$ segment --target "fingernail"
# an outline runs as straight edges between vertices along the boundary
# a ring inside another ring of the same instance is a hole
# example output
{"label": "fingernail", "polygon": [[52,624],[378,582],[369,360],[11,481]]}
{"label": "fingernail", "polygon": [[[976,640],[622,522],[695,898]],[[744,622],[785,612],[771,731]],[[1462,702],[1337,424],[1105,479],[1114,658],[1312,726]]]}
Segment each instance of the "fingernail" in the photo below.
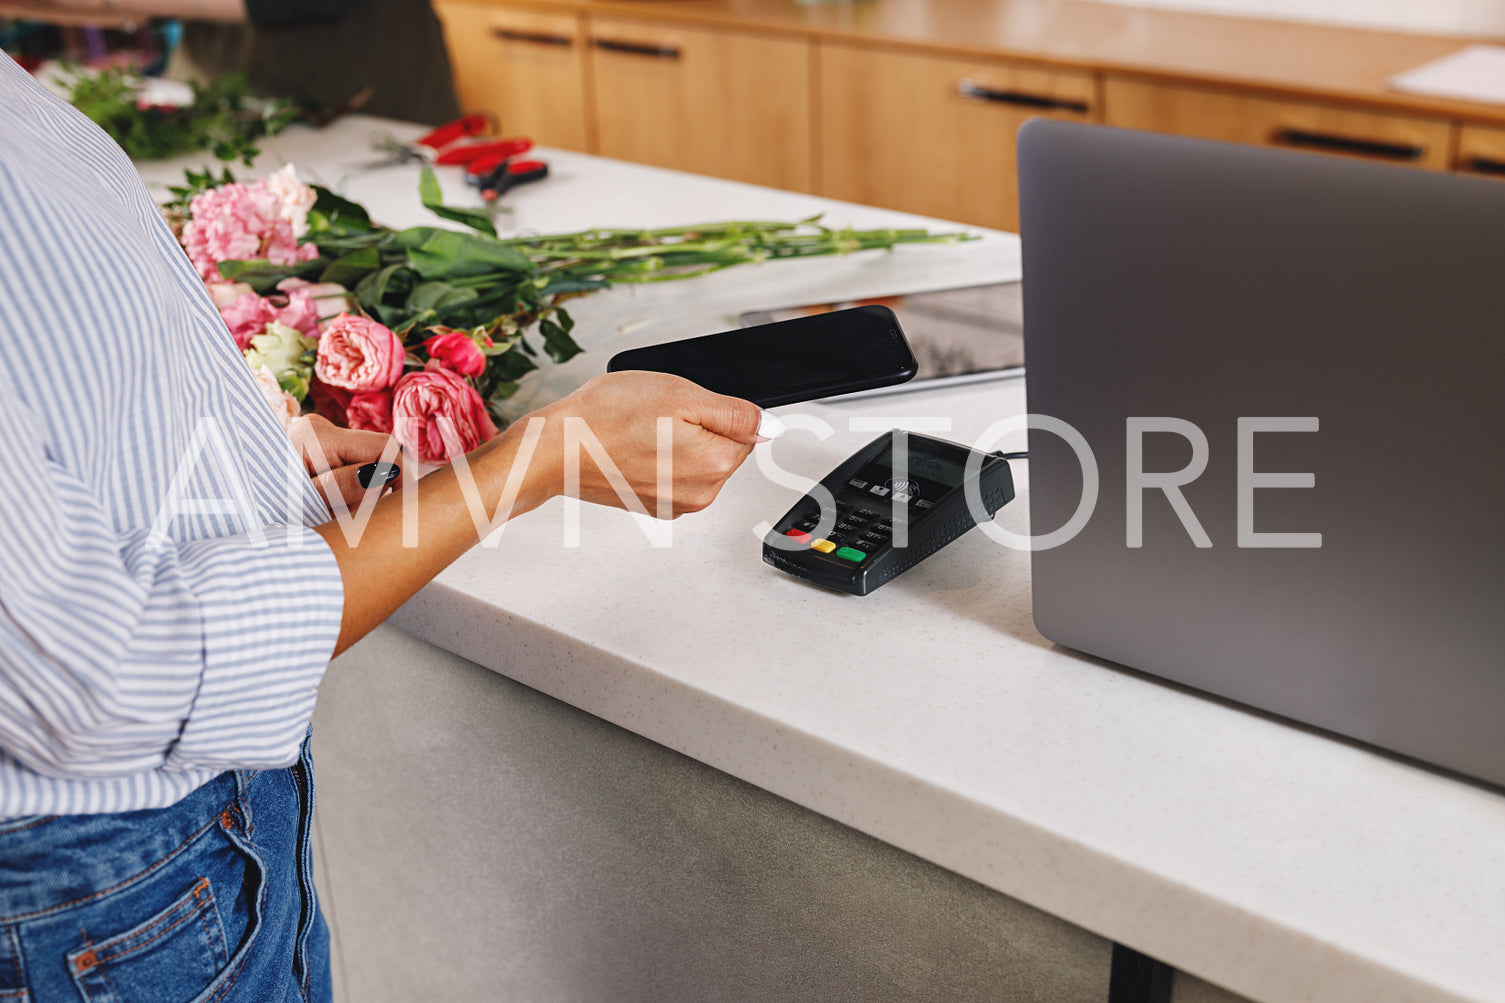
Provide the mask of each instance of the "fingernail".
{"label": "fingernail", "polygon": [[357,479],[362,489],[368,489],[375,485],[385,485],[398,477],[401,472],[400,466],[393,463],[373,462],[360,467],[357,472]]}
{"label": "fingernail", "polygon": [[760,418],[756,434],[766,440],[779,438],[784,435],[787,429],[785,423],[776,415],[766,410],[760,410]]}

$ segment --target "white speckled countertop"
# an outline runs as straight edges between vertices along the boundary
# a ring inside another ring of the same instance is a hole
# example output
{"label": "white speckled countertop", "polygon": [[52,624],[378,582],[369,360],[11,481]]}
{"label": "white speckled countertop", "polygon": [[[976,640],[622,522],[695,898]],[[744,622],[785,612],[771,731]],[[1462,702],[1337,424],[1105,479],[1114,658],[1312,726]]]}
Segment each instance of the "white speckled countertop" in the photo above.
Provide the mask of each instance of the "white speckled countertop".
{"label": "white speckled countertop", "polygon": [[[1505,1001],[1505,796],[1160,683],[1051,645],[1032,627],[1028,558],[974,532],[867,598],[834,595],[785,577],[761,563],[757,523],[777,518],[799,495],[748,462],[710,509],[672,524],[672,547],[654,548],[631,515],[588,506],[581,513],[581,546],[564,547],[560,501],[505,527],[495,549],[476,548],[393,618],[402,629],[638,733],[1196,975],[1261,1001]],[[1017,240],[1007,234],[964,245],[736,270],[704,280],[601,295],[574,305],[586,354],[536,380],[518,405],[550,399],[599,371],[617,348],[727,328],[740,310],[1016,277]],[[910,221],[898,214],[565,153],[550,153],[552,179],[508,194],[516,228],[561,230],[594,225],[657,225],[731,217],[800,218],[825,210],[828,221],[863,226]],[[875,433],[848,430],[848,418],[949,417],[952,438],[969,440],[997,419],[1024,412],[1022,383],[1010,381],[782,410],[787,419],[820,419],[835,430],[825,441],[801,429],[757,449],[757,460],[815,480]],[[352,118],[323,133],[291,132],[276,144],[289,159],[312,166],[395,224],[425,221],[411,167],[352,174],[374,122]],[[1024,533],[1028,516],[1022,500],[1003,509],[999,524]],[[173,166],[148,165],[149,180],[176,178]],[[1022,493],[1027,491],[1027,464],[1015,464]]]}

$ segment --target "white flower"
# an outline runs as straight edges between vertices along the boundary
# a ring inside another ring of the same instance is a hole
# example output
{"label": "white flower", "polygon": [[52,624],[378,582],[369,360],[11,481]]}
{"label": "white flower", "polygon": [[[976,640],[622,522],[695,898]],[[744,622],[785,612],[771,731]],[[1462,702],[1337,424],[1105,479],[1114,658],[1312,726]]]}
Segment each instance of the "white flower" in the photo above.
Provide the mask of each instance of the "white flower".
{"label": "white flower", "polygon": [[307,396],[312,375],[312,360],[304,358],[317,348],[318,341],[303,335],[300,331],[274,320],[266,326],[264,333],[253,336],[250,341],[250,347],[242,354],[253,371],[267,367],[281,387],[300,400]]}
{"label": "white flower", "polygon": [[292,424],[299,416],[301,408],[298,401],[281,387],[276,376],[268,366],[264,365],[253,370],[253,376],[265,399],[285,431],[289,430]]}
{"label": "white flower", "polygon": [[293,165],[288,164],[264,179],[267,189],[278,199],[278,217],[289,222],[294,239],[301,239],[308,231],[307,215],[317,200],[317,195],[310,186],[303,184],[297,180]]}

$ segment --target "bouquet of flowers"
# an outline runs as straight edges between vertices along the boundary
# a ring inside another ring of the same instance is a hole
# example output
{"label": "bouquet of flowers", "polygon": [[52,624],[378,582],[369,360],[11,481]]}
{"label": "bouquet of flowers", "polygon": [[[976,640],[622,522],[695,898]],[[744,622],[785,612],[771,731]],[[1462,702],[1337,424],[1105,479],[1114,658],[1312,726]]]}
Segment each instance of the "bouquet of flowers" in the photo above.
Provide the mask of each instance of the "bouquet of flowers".
{"label": "bouquet of flowers", "polygon": [[[497,433],[498,406],[539,363],[539,351],[557,363],[580,353],[563,302],[613,285],[689,278],[745,263],[886,248],[903,243],[951,243],[968,237],[917,230],[833,230],[812,219],[798,222],[731,222],[652,230],[602,230],[504,239],[496,236],[487,211],[442,205],[438,180],[425,168],[419,187],[424,204],[438,216],[468,225],[469,231],[422,226],[397,231],[372,222],[365,208],[324,188],[301,184],[290,166],[250,183],[193,171],[164,212],[271,404],[285,422],[310,409],[346,427],[390,432],[425,464],[451,460],[446,441],[466,452]],[[451,437],[440,436],[439,421],[453,421]]]}

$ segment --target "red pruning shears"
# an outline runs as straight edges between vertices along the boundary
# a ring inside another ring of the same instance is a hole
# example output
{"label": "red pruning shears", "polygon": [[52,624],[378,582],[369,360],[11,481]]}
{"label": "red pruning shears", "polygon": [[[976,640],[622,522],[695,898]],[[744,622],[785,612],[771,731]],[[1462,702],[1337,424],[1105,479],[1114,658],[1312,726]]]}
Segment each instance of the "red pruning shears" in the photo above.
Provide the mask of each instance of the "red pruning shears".
{"label": "red pruning shears", "polygon": [[488,115],[477,114],[463,117],[440,126],[411,142],[401,142],[384,133],[373,137],[373,145],[389,155],[371,166],[404,163],[417,163],[440,166],[467,165],[480,158],[505,159],[530,149],[533,145],[531,139],[520,137],[488,141],[468,141],[492,131],[494,120]]}
{"label": "red pruning shears", "polygon": [[480,177],[478,183],[482,199],[492,204],[505,192],[516,186],[540,180],[548,176],[549,169],[547,163],[536,160],[510,160],[498,166],[486,175]]}

